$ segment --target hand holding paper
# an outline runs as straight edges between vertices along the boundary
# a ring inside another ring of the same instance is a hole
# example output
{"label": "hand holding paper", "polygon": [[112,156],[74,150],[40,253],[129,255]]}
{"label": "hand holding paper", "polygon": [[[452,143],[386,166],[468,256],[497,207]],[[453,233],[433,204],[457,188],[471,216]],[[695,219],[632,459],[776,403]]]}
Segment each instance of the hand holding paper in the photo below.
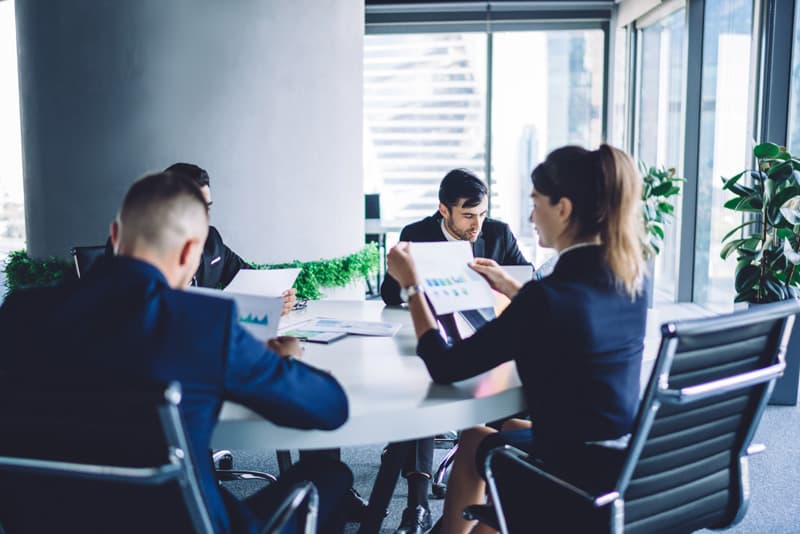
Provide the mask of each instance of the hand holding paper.
{"label": "hand holding paper", "polygon": [[387,255],[387,272],[397,281],[401,288],[411,286],[419,283],[414,261],[410,252],[410,243],[406,242],[399,242],[396,246],[391,249]]}
{"label": "hand holding paper", "polygon": [[484,277],[492,288],[501,293],[510,299],[516,295],[521,287],[521,284],[504,270],[496,261],[486,258],[475,258],[470,267]]}

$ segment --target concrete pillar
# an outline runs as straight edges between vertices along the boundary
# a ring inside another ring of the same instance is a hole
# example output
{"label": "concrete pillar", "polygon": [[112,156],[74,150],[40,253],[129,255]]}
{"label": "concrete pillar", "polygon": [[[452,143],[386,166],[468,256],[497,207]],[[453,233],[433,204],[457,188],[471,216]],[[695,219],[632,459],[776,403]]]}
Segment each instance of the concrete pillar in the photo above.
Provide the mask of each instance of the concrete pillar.
{"label": "concrete pillar", "polygon": [[357,250],[363,244],[362,131],[362,90],[363,0],[238,0],[230,3],[211,0],[71,0],[67,2],[27,0],[16,3],[26,219],[29,252],[34,256],[65,255],[71,246],[104,243],[111,221],[129,184],[141,175],[179,161],[194,162],[210,171],[214,201],[212,220],[231,247],[247,259],[262,262],[317,259],[345,255]]}

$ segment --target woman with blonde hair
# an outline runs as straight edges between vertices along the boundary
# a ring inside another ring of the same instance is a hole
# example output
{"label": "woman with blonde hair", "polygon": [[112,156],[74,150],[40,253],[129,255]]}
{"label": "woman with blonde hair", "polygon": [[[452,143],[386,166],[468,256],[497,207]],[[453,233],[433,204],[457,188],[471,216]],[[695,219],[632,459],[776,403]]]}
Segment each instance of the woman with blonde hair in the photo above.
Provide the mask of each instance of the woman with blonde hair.
{"label": "woman with blonde hair", "polygon": [[417,350],[435,383],[449,383],[475,376],[511,359],[515,361],[526,397],[530,420],[511,420],[499,433],[485,426],[463,431],[449,483],[441,526],[443,533],[467,532],[474,526],[460,516],[465,506],[483,501],[486,487],[479,469],[489,449],[508,443],[538,458],[558,461],[587,443],[621,438],[631,430],[639,398],[639,381],[646,317],[646,297],[642,295],[644,268],[642,258],[641,179],[629,155],[606,144],[593,151],[570,145],[553,151],[532,173],[533,205],[530,220],[537,230],[540,246],[554,248],[559,256],[552,275],[521,285],[490,260],[477,258],[471,266],[488,280],[491,286],[512,300],[502,315],[465,340],[449,347],[437,333],[435,319],[423,294],[407,243],[400,243],[388,253],[388,272],[410,293],[409,306],[418,340]]}

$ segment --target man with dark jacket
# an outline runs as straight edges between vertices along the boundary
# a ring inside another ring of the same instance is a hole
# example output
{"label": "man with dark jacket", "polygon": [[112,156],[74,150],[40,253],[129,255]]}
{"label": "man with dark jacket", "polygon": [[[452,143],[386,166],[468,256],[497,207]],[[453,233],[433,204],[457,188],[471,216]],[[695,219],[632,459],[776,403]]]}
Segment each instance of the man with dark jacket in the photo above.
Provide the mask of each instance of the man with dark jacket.
{"label": "man with dark jacket", "polygon": [[[529,265],[528,261],[519,250],[515,237],[507,224],[487,217],[488,203],[488,189],[485,183],[472,172],[465,169],[456,169],[447,173],[440,184],[438,211],[432,215],[402,228],[399,241],[422,242],[457,241],[462,240],[471,242],[474,256],[493,259],[501,265]],[[425,532],[431,528],[431,517],[427,497],[432,476],[433,448],[433,437],[415,441],[415,454],[407,458],[402,472],[408,483],[408,495],[407,502],[397,534],[411,534]],[[403,290],[392,276],[387,274],[381,286],[381,296],[386,304],[399,305],[404,301]],[[446,316],[442,322],[455,329],[452,316]]]}
{"label": "man with dark jacket", "polygon": [[0,375],[71,381],[75,379],[127,384],[180,382],[184,393],[181,410],[203,492],[216,532],[258,532],[272,513],[287,485],[285,481],[311,480],[320,491],[320,516],[322,531],[341,532],[344,520],[341,503],[352,482],[352,473],[340,462],[318,459],[311,465],[301,461],[274,483],[243,503],[217,485],[208,449],[223,400],[231,400],[244,405],[277,424],[300,428],[335,429],[348,419],[348,402],[342,387],[330,374],[300,362],[301,347],[295,338],[278,338],[263,345],[240,326],[234,301],[182,291],[197,270],[208,230],[207,203],[197,186],[189,179],[171,172],[145,176],[131,186],[110,232],[116,256],[103,258],[78,281],[59,286],[16,291],[0,307],[0,337],[4,345],[0,360]]}

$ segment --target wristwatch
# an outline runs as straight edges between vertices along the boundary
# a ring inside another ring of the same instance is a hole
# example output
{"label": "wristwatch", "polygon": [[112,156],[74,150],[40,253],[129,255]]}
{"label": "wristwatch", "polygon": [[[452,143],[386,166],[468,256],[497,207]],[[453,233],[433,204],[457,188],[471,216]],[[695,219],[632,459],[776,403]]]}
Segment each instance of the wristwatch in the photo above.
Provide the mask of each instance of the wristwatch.
{"label": "wristwatch", "polygon": [[410,299],[412,297],[418,294],[423,294],[424,290],[423,286],[419,284],[416,284],[401,288],[400,293],[400,297],[403,302],[407,303]]}

